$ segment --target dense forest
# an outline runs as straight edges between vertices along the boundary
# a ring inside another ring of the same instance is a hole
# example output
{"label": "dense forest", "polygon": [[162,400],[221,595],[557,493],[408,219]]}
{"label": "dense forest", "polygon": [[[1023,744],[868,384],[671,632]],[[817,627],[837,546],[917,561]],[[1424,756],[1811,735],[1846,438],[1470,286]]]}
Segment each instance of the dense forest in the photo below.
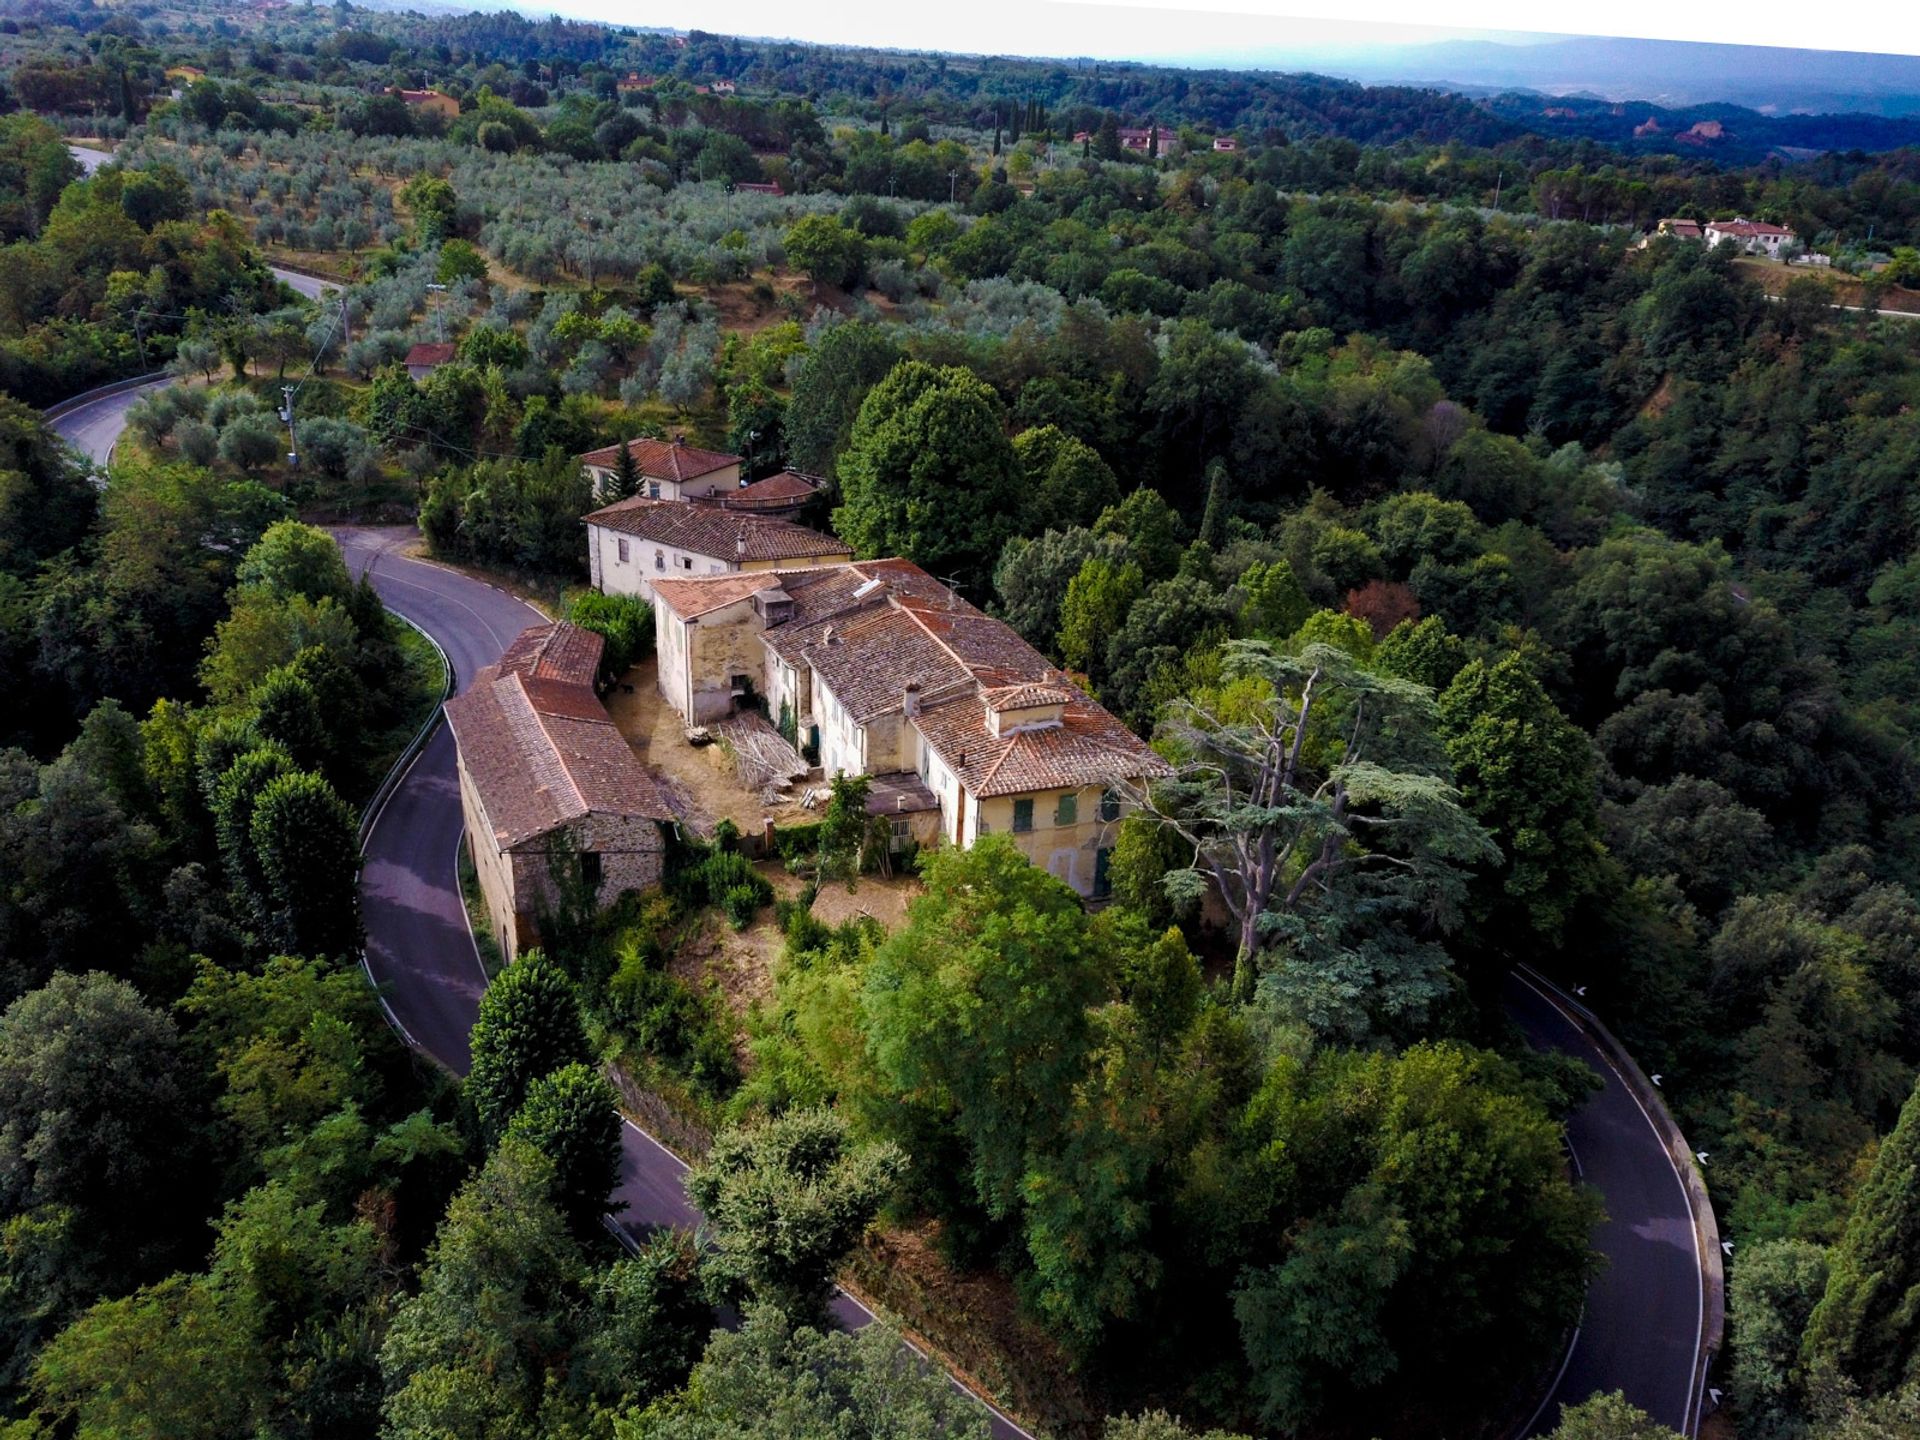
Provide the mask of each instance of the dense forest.
{"label": "dense forest", "polygon": [[[884,1330],[841,1336],[821,1306],[869,1229],[922,1242],[945,1274],[989,1283],[1026,1346],[998,1369],[1022,1418],[1058,1436],[1490,1434],[1526,1408],[1579,1316],[1597,1200],[1567,1172],[1560,1127],[1594,1077],[1527,1048],[1500,1010],[1500,979],[1522,961],[1579,987],[1665,1088],[1732,1246],[1726,1418],[1759,1440],[1868,1440],[1918,1423],[1920,776],[1920,322],[1874,310],[1920,276],[1920,153],[1668,154],[1556,133],[1501,104],[1319,80],[824,50],[491,16],[33,4],[1,21],[0,386],[0,1302],[0,1435],[42,1437],[966,1435],[985,1418]],[[579,451],[669,430],[823,478],[817,515],[862,556],[906,555],[1003,619],[1154,745],[1176,774],[1127,798],[1108,906],[1094,911],[1002,840],[926,853],[899,923],[817,918],[819,885],[862,883],[861,796],[843,783],[804,850],[765,991],[739,1011],[676,962],[700,924],[750,922],[774,894],[728,833],[687,837],[662,893],[546,917],[547,944],[488,988],[464,1085],[401,1046],[357,966],[357,811],[439,695],[438,666],[311,522],[414,519],[436,556],[552,594],[637,659],[652,628],[638,608],[586,595]],[[621,1251],[598,1222],[618,1152],[615,1072],[683,1122],[706,1231]],[[1664,214],[1777,216],[1858,274],[1843,310],[1829,277],[1642,231]],[[35,410],[106,379],[166,369],[101,473],[64,450]],[[1655,1440],[1658,1428],[1604,1397],[1565,1419],[1562,1440]],[[341,294],[303,302],[268,265],[327,272]],[[112,163],[82,179],[66,138],[117,142]],[[441,337],[455,353],[417,382],[401,362]],[[442,116],[387,92],[427,85],[457,102]]]}

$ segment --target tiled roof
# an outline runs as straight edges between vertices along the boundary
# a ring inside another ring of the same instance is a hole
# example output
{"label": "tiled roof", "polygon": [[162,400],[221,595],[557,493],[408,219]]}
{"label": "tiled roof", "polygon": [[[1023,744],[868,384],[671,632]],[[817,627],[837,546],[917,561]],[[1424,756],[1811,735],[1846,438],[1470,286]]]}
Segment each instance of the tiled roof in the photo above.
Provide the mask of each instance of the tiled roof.
{"label": "tiled roof", "polygon": [[975,797],[988,798],[1170,775],[1173,768],[1107,711],[1082,694],[1064,708],[1062,723],[995,736],[988,727],[986,709],[978,696],[963,696],[923,707],[915,723],[933,750]]}
{"label": "tiled roof", "polygon": [[732,560],[773,561],[823,556],[850,556],[851,548],[840,540],[786,520],[768,516],[738,513],[694,502],[633,497],[588,514],[584,522],[705,556]]}
{"label": "tiled roof", "polygon": [[1735,236],[1755,237],[1766,235],[1792,235],[1792,231],[1786,227],[1764,222],[1754,222],[1741,219],[1726,221],[1709,221],[1709,227],[1723,234]]}
{"label": "tiled roof", "polygon": [[[679,441],[666,441],[650,438],[639,438],[628,442],[638,473],[649,478],[682,482],[698,478],[740,463],[740,456],[696,448]],[[611,469],[618,464],[619,443],[577,456],[583,466]]]}
{"label": "tiled roof", "polygon": [[787,577],[782,571],[760,571],[696,578],[655,580],[652,585],[655,600],[683,619],[694,619],[752,596],[763,589],[778,588]]}
{"label": "tiled roof", "polygon": [[528,678],[589,687],[593,684],[605,645],[604,637],[595,632],[564,621],[528,627],[510,643],[497,665],[500,672],[514,671]]}
{"label": "tiled roof", "polygon": [[997,687],[984,690],[982,696],[989,709],[1001,712],[1014,711],[1070,703],[1075,697],[1075,691],[1065,686],[1040,683],[1022,683]]}
{"label": "tiled roof", "polygon": [[451,362],[457,349],[453,343],[421,343],[411,347],[407,353],[404,363],[408,366],[436,366]]}
{"label": "tiled roof", "polygon": [[788,471],[782,471],[725,494],[723,503],[728,509],[791,508],[803,503],[819,491],[822,483],[815,478]]}
{"label": "tiled roof", "polygon": [[501,664],[482,670],[471,687],[447,701],[446,714],[460,755],[503,850],[519,846],[593,813],[668,821],[676,818],[660,786],[630,748],[590,686],[557,673],[577,664],[589,647],[597,664],[599,649],[564,641],[556,655],[549,632],[575,629],[570,626],[541,626],[524,633],[511,645]]}
{"label": "tiled roof", "polygon": [[[918,685],[922,694],[915,723],[938,755],[976,796],[989,797],[1172,773],[1164,761],[1005,624],[984,614],[909,561],[889,559],[824,567],[655,582],[655,595],[681,618],[694,618],[768,589],[780,588],[794,600],[793,617],[762,630],[762,642],[791,664],[811,664],[834,696],[860,724],[903,707],[906,686]],[[990,707],[1001,711],[1061,705],[1062,722],[995,737],[989,727]]]}
{"label": "tiled roof", "polygon": [[855,722],[863,724],[877,716],[902,707],[904,687],[917,684],[924,692],[967,680],[968,671],[906,612],[888,607],[824,626],[822,635],[804,650],[802,658],[811,665]]}

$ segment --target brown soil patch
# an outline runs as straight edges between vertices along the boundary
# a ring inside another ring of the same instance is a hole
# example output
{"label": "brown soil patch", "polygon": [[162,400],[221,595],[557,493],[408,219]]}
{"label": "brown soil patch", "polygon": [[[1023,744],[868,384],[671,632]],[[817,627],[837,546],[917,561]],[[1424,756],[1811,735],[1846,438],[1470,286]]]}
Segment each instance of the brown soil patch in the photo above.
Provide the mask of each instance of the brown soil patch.
{"label": "brown soil patch", "polygon": [[872,1233],[851,1260],[844,1275],[850,1289],[875,1308],[897,1317],[911,1337],[936,1353],[970,1385],[1037,1432],[1091,1439],[1104,1427],[1105,1405],[1085,1387],[1065,1353],[1035,1324],[1021,1315],[1011,1282],[994,1271],[960,1272],[951,1267],[938,1250],[939,1222],[925,1222],[915,1226]]}
{"label": "brown soil patch", "polygon": [[678,799],[687,806],[682,818],[701,836],[709,835],[721,819],[731,820],[745,835],[758,835],[769,818],[776,824],[806,823],[819,817],[797,804],[802,786],[794,787],[791,801],[770,806],[739,782],[731,759],[723,747],[712,744],[697,747],[686,740],[684,722],[658,689],[656,660],[651,658],[634,667],[605,697],[613,721],[646,764],[666,780]]}
{"label": "brown soil patch", "polygon": [[1675,387],[1674,376],[1670,373],[1663,377],[1658,388],[1642,407],[1640,413],[1641,418],[1657,419],[1669,409],[1675,400]]}

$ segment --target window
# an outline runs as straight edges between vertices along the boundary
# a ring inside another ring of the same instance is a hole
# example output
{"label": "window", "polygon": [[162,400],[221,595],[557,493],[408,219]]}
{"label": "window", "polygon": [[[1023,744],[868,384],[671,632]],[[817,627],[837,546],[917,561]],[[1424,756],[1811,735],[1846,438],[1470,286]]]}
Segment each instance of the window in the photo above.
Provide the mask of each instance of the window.
{"label": "window", "polygon": [[1060,796],[1057,801],[1054,824],[1060,827],[1077,825],[1077,794],[1070,792]]}
{"label": "window", "polygon": [[1034,803],[1031,798],[1017,799],[1013,802],[1013,819],[1012,828],[1015,833],[1030,833],[1034,827]]}
{"label": "window", "polygon": [[656,500],[661,498],[661,484],[657,481],[649,481],[647,488],[648,497]]}
{"label": "window", "polygon": [[1111,848],[1103,848],[1096,849],[1096,857],[1092,893],[1094,898],[1108,898],[1112,893],[1112,884],[1110,872]]}
{"label": "window", "polygon": [[663,571],[665,568],[665,559],[663,551],[656,550],[654,558],[655,567],[657,571]]}
{"label": "window", "polygon": [[912,841],[911,821],[903,818],[894,818],[889,821],[890,839],[890,850],[896,853],[906,848]]}
{"label": "window", "polygon": [[630,561],[629,544],[628,538],[620,537],[617,541],[617,555],[619,563],[626,564]]}
{"label": "window", "polygon": [[602,856],[596,852],[582,852],[578,858],[582,882],[592,894],[597,896],[602,877]]}
{"label": "window", "polygon": [[1102,795],[1099,814],[1102,821],[1112,821],[1120,818],[1121,808],[1121,797],[1117,791],[1107,790]]}
{"label": "window", "polygon": [[693,562],[691,556],[681,556],[678,561],[680,569],[691,571],[693,567]]}

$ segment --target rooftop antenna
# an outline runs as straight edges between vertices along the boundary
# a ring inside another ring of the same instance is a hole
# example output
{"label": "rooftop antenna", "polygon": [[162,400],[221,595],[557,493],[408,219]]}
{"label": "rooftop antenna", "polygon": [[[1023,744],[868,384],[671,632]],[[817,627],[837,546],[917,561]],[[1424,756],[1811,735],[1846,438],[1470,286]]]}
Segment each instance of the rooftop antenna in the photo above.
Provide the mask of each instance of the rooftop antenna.
{"label": "rooftop antenna", "polygon": [[956,608],[956,602],[960,591],[963,587],[962,578],[957,575],[945,577],[934,576],[948,590],[947,604],[946,608],[950,611]]}

